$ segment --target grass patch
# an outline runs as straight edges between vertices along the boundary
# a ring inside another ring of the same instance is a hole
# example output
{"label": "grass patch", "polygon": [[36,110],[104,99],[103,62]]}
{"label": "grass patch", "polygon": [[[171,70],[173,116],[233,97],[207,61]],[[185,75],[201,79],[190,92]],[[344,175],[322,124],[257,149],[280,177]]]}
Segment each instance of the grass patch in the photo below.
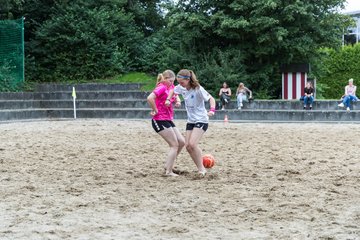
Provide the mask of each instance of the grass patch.
{"label": "grass patch", "polygon": [[110,83],[138,83],[143,84],[141,90],[146,91],[150,91],[154,89],[156,82],[156,76],[153,76],[145,73],[137,72],[131,72],[133,73],[129,73],[122,75],[118,75],[111,78],[94,80],[96,81],[93,82]]}
{"label": "grass patch", "polygon": [[[133,73],[129,73],[121,75],[117,75],[113,77],[101,79],[85,80],[69,80],[60,82],[56,82],[56,83],[61,84],[71,84],[92,83],[106,83],[110,84],[133,83],[138,83],[142,84],[141,90],[144,91],[151,91],[154,89],[156,82],[156,76],[140,72],[131,72]],[[27,82],[25,81],[22,87],[21,91],[29,91],[29,92],[34,90],[37,84],[42,84],[39,82]]]}

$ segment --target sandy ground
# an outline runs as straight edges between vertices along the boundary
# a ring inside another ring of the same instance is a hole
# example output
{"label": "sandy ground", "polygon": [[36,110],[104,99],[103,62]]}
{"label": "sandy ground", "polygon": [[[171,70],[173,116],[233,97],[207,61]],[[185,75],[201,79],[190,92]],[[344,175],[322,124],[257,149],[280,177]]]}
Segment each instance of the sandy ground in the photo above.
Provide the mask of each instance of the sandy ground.
{"label": "sandy ground", "polygon": [[[216,164],[203,179],[197,177],[195,166],[185,150],[177,158],[177,168],[182,174],[178,177],[163,177],[163,160],[168,149],[161,137],[154,132],[149,121],[97,120],[64,121],[19,122],[0,124],[0,239],[201,239],[360,239],[360,124],[276,124],[211,122],[209,128],[201,142],[203,153],[212,153],[216,159]],[[184,132],[185,122],[176,121],[179,128]]]}

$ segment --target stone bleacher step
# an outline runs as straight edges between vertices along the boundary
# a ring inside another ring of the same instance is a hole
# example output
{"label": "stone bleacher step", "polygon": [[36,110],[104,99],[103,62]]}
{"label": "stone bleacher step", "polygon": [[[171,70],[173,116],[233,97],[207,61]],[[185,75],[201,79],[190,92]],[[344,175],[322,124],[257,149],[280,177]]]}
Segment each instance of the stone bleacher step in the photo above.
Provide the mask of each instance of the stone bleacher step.
{"label": "stone bleacher step", "polygon": [[105,83],[84,83],[64,84],[48,83],[44,83],[42,84],[38,84],[35,88],[35,92],[72,92],[74,86],[76,91],[119,91],[138,90],[140,91],[143,84],[139,83],[121,83],[117,84]]}
{"label": "stone bleacher step", "polygon": [[[227,110],[217,110],[215,116],[209,119],[223,122],[226,114],[229,121],[254,121],[258,122],[265,121],[281,122],[312,121],[325,122],[338,121],[355,122],[360,120],[360,113],[357,109],[356,103],[352,103],[352,110],[349,114],[344,108],[339,108],[337,105],[340,101],[332,100],[316,100],[313,105],[313,110],[303,110],[302,102],[294,100],[293,101],[277,100],[255,100],[250,103],[244,103],[244,108],[238,111],[236,102],[232,99],[227,107]],[[150,113],[150,108],[147,103],[146,98],[150,92],[141,91],[141,84],[81,84],[75,85],[77,98],[76,100],[77,118],[112,118],[135,119],[151,119]],[[36,88],[36,92],[10,93],[0,93],[0,121],[10,120],[47,119],[54,119],[73,118],[73,108],[72,89],[73,85],[67,84],[42,84]],[[175,119],[186,119],[187,117],[183,103],[180,109],[175,108]],[[207,103],[207,109],[209,109],[209,104]],[[219,101],[217,105],[219,109]]]}
{"label": "stone bleacher step", "polygon": [[[331,110],[326,111],[322,110],[304,111],[306,110],[229,110],[225,111],[217,111],[215,115],[209,119],[214,120],[223,121],[226,114],[229,121],[253,121],[260,122],[264,121],[283,122],[303,121],[328,122],[338,121],[353,122],[360,120],[360,111],[356,110],[355,111],[347,112],[344,110],[335,111]],[[147,108],[86,108],[84,109],[77,109],[77,118],[83,119],[90,118],[109,118],[132,119],[152,119],[149,114],[150,110]],[[73,118],[73,109],[66,108],[64,109],[40,109],[6,110],[0,110],[0,120],[2,121],[15,119],[24,119],[63,118]],[[175,109],[175,119],[181,119],[185,120],[187,116],[185,109]]]}
{"label": "stone bleacher step", "polygon": [[[146,98],[146,94],[142,93],[142,98],[120,98],[88,99],[76,98],[76,104],[77,108],[149,108]],[[73,108],[73,99],[69,96],[64,99],[40,99],[14,100],[16,99],[8,100],[0,100],[0,109],[14,109],[37,108]],[[271,100],[264,101],[263,99],[258,101],[255,101],[249,104],[245,103],[242,110],[281,110],[303,110],[303,105],[298,102]],[[343,108],[338,108],[338,102],[333,100],[334,101],[319,101],[313,104],[313,110],[342,110]],[[229,105],[229,110],[237,110],[236,106]],[[356,110],[357,107],[355,102],[352,106],[352,110]],[[181,109],[185,109],[184,103],[181,104]],[[205,107],[209,108],[209,104],[207,102]]]}
{"label": "stone bleacher step", "polygon": [[[92,100],[111,99],[145,99],[149,94],[149,92],[140,91],[136,90],[129,91],[82,91],[76,92],[77,99],[88,99]],[[14,93],[0,93],[0,100],[20,100],[18,99],[27,100],[57,100],[72,99],[72,92],[16,92]]]}

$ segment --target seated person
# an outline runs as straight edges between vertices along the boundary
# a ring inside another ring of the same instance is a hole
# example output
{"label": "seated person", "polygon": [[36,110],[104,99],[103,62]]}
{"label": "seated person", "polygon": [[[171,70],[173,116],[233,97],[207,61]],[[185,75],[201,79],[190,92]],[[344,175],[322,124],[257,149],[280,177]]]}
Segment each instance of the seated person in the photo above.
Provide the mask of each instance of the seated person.
{"label": "seated person", "polygon": [[307,82],[307,83],[304,89],[304,107],[302,108],[306,109],[308,103],[309,103],[309,107],[310,111],[312,109],[312,105],[314,100],[314,88],[312,86],[311,82]]}
{"label": "seated person", "polygon": [[248,89],[248,88],[244,86],[244,83],[240,83],[237,89],[236,93],[237,99],[237,103],[238,109],[241,109],[243,106],[243,101],[248,101],[247,94],[248,93],[250,94],[249,99],[253,98],[252,97],[252,91]]}
{"label": "seated person", "polygon": [[349,83],[345,88],[345,94],[342,101],[343,102],[338,105],[340,107],[345,107],[346,105],[346,110],[349,111],[350,111],[350,105],[351,101],[355,102],[359,99],[356,96],[356,87],[357,86],[353,85],[353,79],[349,79]]}
{"label": "seated person", "polygon": [[219,95],[221,101],[222,107],[221,111],[222,110],[225,110],[225,106],[230,102],[231,94],[231,90],[228,86],[226,82],[224,82],[221,89],[220,88]]}

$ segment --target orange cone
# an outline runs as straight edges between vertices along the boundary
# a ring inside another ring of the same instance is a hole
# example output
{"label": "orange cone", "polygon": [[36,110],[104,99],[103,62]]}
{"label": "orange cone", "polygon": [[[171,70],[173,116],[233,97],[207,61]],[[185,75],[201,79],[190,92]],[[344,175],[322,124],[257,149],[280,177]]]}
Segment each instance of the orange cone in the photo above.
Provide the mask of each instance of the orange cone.
{"label": "orange cone", "polygon": [[224,121],[225,122],[227,123],[228,121],[228,116],[226,115],[225,114]]}

